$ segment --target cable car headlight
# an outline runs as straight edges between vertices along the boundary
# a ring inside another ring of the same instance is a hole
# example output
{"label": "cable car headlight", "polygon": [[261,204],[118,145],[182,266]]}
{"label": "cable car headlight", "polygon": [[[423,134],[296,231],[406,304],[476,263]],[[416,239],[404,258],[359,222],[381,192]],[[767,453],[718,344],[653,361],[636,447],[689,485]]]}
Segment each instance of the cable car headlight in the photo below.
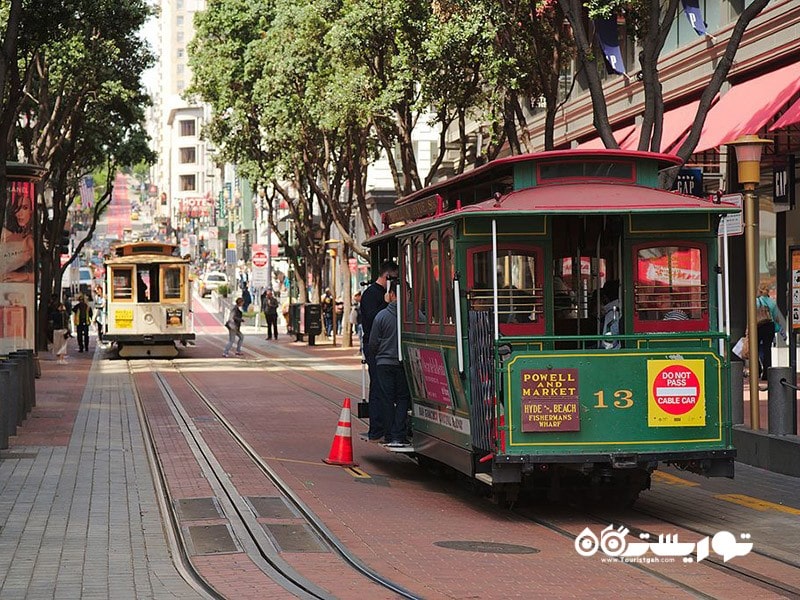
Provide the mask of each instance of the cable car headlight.
{"label": "cable car headlight", "polygon": [[144,315],[143,319],[146,324],[151,325],[154,323],[154,319],[152,315],[148,313]]}

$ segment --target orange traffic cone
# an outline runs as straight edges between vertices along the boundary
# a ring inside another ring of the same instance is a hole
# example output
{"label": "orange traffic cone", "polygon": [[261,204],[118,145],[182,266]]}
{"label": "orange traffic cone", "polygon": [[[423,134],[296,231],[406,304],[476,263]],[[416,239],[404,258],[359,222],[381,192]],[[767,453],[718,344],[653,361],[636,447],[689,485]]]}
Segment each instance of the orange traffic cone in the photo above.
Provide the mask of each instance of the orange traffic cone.
{"label": "orange traffic cone", "polygon": [[351,411],[350,398],[345,398],[331,449],[328,457],[323,459],[325,463],[333,465],[346,466],[357,466],[353,461],[353,454],[351,432]]}

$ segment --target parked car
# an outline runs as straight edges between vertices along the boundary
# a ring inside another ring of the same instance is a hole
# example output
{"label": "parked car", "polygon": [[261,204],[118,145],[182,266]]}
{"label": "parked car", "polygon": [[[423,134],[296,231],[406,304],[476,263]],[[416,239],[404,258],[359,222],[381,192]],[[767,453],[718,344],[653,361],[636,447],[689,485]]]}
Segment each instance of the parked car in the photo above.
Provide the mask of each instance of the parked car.
{"label": "parked car", "polygon": [[199,292],[202,297],[210,296],[211,292],[217,289],[222,285],[227,283],[227,277],[224,272],[212,271],[205,274],[200,281],[199,286]]}

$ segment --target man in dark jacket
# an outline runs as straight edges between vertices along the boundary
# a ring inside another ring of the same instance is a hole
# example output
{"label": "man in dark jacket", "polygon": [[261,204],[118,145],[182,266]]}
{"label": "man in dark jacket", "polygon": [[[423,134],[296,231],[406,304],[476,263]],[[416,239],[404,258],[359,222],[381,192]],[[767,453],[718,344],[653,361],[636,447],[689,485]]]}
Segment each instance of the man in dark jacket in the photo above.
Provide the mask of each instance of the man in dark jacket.
{"label": "man in dark jacket", "polygon": [[379,312],[372,325],[369,341],[369,351],[374,357],[383,410],[383,416],[387,446],[391,448],[401,448],[410,446],[406,438],[407,414],[410,398],[410,394],[404,369],[399,359],[397,316],[397,305],[396,280],[389,280],[388,296],[388,306]]}
{"label": "man in dark jacket", "polygon": [[278,339],[277,325],[279,301],[275,297],[272,289],[268,289],[261,295],[261,307],[264,314],[267,330],[267,336],[265,340]]}
{"label": "man in dark jacket", "polygon": [[373,322],[379,312],[387,306],[385,298],[387,282],[390,277],[397,277],[398,270],[396,264],[391,261],[385,261],[381,264],[379,274],[375,281],[366,288],[361,297],[360,308],[365,354],[370,380],[369,401],[369,424],[368,440],[373,441],[380,441],[384,439],[385,430],[382,415],[382,406],[377,378],[377,371],[374,356],[369,350],[369,343]]}
{"label": "man in dark jacket", "polygon": [[92,309],[86,301],[85,297],[82,293],[78,299],[78,303],[72,308],[77,334],[79,348],[79,352],[89,351],[89,330],[92,319]]}

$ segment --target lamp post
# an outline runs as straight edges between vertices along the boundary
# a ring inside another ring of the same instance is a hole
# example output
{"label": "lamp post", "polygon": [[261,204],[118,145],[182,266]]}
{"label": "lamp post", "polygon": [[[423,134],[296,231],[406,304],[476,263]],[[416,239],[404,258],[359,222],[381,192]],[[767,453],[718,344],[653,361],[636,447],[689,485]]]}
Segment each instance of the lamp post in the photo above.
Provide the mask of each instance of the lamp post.
{"label": "lamp post", "polygon": [[744,135],[726,144],[734,147],[736,153],[738,168],[738,181],[745,189],[744,200],[745,253],[746,263],[747,322],[749,349],[749,364],[750,424],[752,430],[760,430],[760,417],[758,353],[757,318],[756,300],[758,280],[758,241],[759,237],[757,200],[755,189],[760,180],[760,164],[763,147],[773,141],[758,138],[758,135]]}
{"label": "lamp post", "polygon": [[[336,305],[337,290],[336,285],[336,276],[337,264],[336,260],[337,256],[337,248],[336,247],[326,250],[332,259],[331,270],[331,286],[333,294],[332,319],[332,343],[335,348],[336,345],[337,322]],[[332,244],[339,244],[341,240],[335,239],[330,239],[323,242],[325,245]]]}

